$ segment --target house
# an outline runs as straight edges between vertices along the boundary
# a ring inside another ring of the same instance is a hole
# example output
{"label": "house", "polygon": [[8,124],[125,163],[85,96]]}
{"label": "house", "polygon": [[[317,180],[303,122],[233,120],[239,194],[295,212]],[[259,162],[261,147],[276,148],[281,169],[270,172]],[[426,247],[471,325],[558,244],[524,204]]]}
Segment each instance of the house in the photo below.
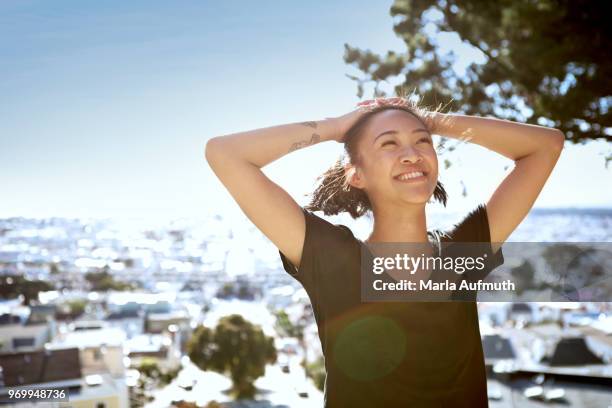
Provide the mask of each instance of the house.
{"label": "house", "polygon": [[50,340],[52,335],[51,328],[49,323],[32,325],[26,325],[18,323],[0,324],[0,352],[3,353],[32,350],[38,350],[42,349],[45,343]]}
{"label": "house", "polygon": [[85,375],[107,372],[116,377],[124,377],[125,373],[123,362],[124,353],[123,344],[125,340],[125,333],[121,329],[107,327],[104,322],[94,321],[77,322],[71,326],[72,330],[65,333],[60,333],[47,347],[51,349],[73,348],[77,348],[79,351],[82,368]]}
{"label": "house", "polygon": [[30,314],[28,318],[27,323],[29,325],[43,324],[49,322],[55,322],[56,306],[54,305],[35,305],[30,307]]}
{"label": "house", "polygon": [[125,346],[125,352],[130,361],[129,366],[136,369],[145,360],[152,359],[156,361],[159,367],[171,370],[179,367],[180,363],[181,353],[179,349],[179,345],[175,343],[169,333],[163,334],[143,334],[132,338],[126,341]]}
{"label": "house", "polygon": [[[34,351],[0,354],[0,366],[2,370],[2,380],[0,384],[0,401],[8,396],[9,387],[27,386],[34,389],[62,389],[67,390],[71,408],[125,408],[129,407],[127,387],[118,383],[109,374],[85,375],[81,369],[80,354],[78,348],[52,349]],[[16,407],[28,407],[33,405],[29,402],[12,404]]]}
{"label": "house", "polygon": [[482,336],[482,343],[486,363],[502,360],[512,360],[516,358],[516,353],[509,339],[496,334]]}
{"label": "house", "polygon": [[[58,350],[69,348],[78,350],[80,365],[83,378],[81,382],[80,394],[84,399],[99,398],[112,396],[112,401],[104,402],[106,407],[128,407],[128,390],[124,362],[124,348],[125,334],[121,329],[108,327],[102,321],[80,321],[73,324],[70,331],[59,334],[53,342],[47,345],[48,350]],[[96,405],[79,405],[74,402],[71,394],[71,405],[75,407]]]}
{"label": "house", "polygon": [[0,355],[0,365],[2,368],[2,377],[3,385],[8,387],[80,379],[81,377],[81,370],[78,349],[72,347],[71,349],[51,350],[43,350],[9,353]]}
{"label": "house", "polygon": [[548,360],[548,364],[551,366],[579,366],[604,364],[601,358],[594,354],[587,345],[584,337],[567,337],[559,340],[553,353]]}

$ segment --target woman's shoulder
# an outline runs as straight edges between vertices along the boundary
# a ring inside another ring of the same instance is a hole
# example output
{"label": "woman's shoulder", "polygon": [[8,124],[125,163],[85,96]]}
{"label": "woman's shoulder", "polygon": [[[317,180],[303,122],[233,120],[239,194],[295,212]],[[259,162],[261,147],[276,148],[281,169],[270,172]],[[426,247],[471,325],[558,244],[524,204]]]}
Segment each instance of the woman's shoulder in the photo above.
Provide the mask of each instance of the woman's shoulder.
{"label": "woman's shoulder", "polygon": [[304,208],[301,208],[305,216],[307,233],[311,234],[324,241],[330,242],[334,240],[351,241],[357,240],[352,230],[346,225],[327,220],[324,216],[315,214],[314,212]]}
{"label": "woman's shoulder", "polygon": [[486,207],[484,203],[480,203],[461,218],[461,220],[448,230],[440,233],[440,237],[441,241],[452,242],[490,242],[490,232]]}

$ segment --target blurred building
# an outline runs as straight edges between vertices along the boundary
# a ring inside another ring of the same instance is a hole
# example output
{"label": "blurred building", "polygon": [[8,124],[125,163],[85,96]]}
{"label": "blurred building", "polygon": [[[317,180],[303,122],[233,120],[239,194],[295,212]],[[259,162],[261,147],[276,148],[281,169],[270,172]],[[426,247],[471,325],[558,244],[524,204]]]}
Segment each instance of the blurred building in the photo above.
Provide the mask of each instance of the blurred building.
{"label": "blurred building", "polygon": [[[0,398],[6,398],[8,394],[8,387],[28,386],[28,388],[53,389],[61,389],[68,390],[68,398],[70,406],[76,408],[128,408],[128,402],[127,387],[123,386],[107,373],[88,375],[84,373],[79,350],[75,348],[67,348],[63,349],[50,349],[37,351],[0,354],[0,366],[3,370],[0,385]],[[33,403],[23,402],[9,405],[15,407],[30,407]]]}

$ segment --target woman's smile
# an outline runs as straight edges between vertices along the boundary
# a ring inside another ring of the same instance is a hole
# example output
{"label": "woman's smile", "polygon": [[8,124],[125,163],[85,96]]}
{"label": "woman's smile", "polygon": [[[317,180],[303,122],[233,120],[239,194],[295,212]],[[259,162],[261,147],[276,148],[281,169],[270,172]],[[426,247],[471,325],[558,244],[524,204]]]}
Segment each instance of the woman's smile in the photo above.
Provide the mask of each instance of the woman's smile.
{"label": "woman's smile", "polygon": [[425,181],[427,178],[425,172],[415,171],[413,172],[401,173],[401,174],[394,177],[394,180],[398,181],[402,183],[412,183]]}

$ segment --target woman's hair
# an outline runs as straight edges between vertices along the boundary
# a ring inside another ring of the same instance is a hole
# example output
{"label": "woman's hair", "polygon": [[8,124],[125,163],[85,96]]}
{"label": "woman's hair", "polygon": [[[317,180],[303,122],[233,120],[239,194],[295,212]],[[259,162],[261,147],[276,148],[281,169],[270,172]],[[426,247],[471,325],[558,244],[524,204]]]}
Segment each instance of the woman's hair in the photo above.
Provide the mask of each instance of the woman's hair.
{"label": "woman's hair", "polygon": [[[346,211],[355,219],[362,216],[372,209],[371,203],[365,191],[350,185],[346,173],[345,166],[348,156],[348,161],[353,164],[358,164],[361,158],[358,152],[358,143],[361,138],[366,123],[377,113],[391,109],[400,110],[410,113],[420,120],[431,133],[431,127],[426,119],[426,111],[415,103],[407,100],[408,104],[404,106],[379,106],[363,114],[347,132],[344,138],[345,155],[339,159],[335,164],[316,180],[322,180],[311,196],[310,204],[304,207],[310,211],[321,211],[326,215],[335,215]],[[433,195],[434,199],[446,206],[447,194],[441,182],[438,181]]]}

